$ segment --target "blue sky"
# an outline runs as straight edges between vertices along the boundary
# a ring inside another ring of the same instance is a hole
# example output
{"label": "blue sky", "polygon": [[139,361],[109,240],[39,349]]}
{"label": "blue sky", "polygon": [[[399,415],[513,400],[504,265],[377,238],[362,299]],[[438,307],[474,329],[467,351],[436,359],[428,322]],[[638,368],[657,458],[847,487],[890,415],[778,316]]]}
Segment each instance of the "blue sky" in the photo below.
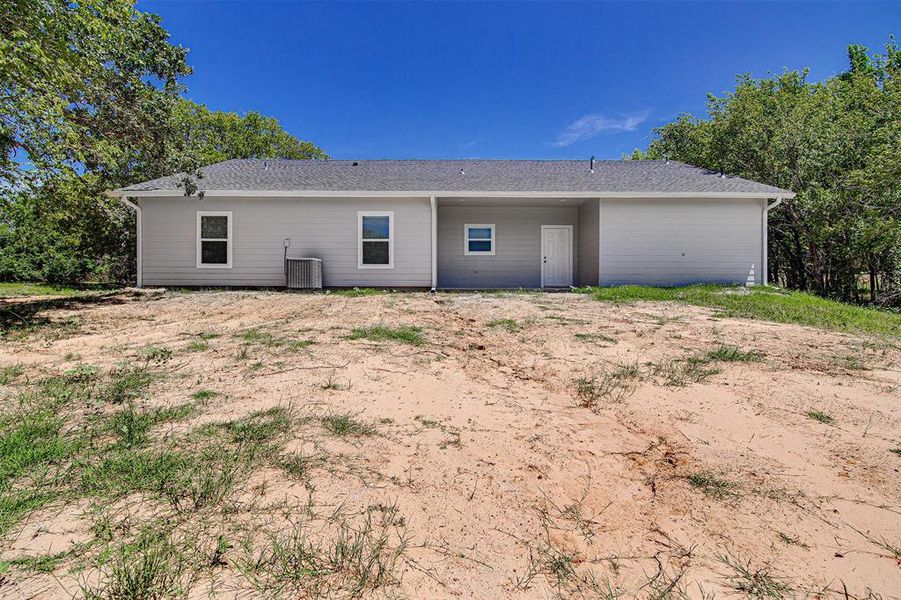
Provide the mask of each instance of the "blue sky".
{"label": "blue sky", "polygon": [[822,79],[845,69],[845,47],[852,42],[880,49],[892,33],[901,34],[901,3],[741,3],[737,2],[605,3],[396,3],[190,2],[139,1],[138,8],[161,15],[174,43],[189,47],[194,74],[185,79],[189,98],[215,109],[242,112],[256,110],[279,119],[285,130],[321,145],[334,158],[468,158],[617,158],[649,143],[653,128],[684,112],[703,115],[707,92],[720,94],[732,87],[735,75],[746,71],[757,77],[787,69],[811,68],[811,79]]}

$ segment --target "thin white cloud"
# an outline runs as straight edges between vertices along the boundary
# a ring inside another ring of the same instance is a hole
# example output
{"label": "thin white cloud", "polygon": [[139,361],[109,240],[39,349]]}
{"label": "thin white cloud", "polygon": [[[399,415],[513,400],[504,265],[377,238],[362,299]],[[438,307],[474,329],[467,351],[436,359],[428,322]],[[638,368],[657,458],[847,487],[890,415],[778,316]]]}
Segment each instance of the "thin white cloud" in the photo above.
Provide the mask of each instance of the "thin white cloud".
{"label": "thin white cloud", "polygon": [[599,114],[587,114],[566,126],[557,136],[551,145],[555,147],[564,147],[569,146],[577,142],[589,139],[605,133],[613,133],[631,131],[635,131],[641,124],[647,120],[649,113],[645,112],[612,117]]}

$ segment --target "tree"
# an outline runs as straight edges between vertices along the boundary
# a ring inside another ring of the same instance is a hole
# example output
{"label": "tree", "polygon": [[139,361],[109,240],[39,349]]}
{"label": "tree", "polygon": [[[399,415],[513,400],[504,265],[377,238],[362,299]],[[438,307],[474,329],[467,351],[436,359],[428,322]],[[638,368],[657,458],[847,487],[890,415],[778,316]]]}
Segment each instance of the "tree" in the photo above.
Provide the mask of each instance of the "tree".
{"label": "tree", "polygon": [[123,170],[134,148],[142,148],[148,154],[161,154],[166,136],[167,115],[180,92],[179,78],[191,72],[186,63],[186,49],[168,43],[169,36],[156,15],[138,12],[128,0],[91,0],[75,3],[62,0],[0,0],[0,149],[0,177],[14,185],[39,184],[64,172]]}
{"label": "tree", "polygon": [[808,72],[789,71],[763,80],[739,75],[735,90],[722,97],[708,96],[708,116],[702,120],[686,114],[659,129],[645,154],[639,151],[632,158],[669,158],[794,190],[798,196],[771,213],[770,272],[775,282],[845,300],[861,301],[861,278],[864,274],[871,301],[901,304],[901,173],[901,53],[892,38],[882,54],[869,56],[862,46],[849,46],[849,69],[840,75],[815,84],[807,81]]}
{"label": "tree", "polygon": [[190,155],[192,159],[204,165],[211,164],[232,158],[273,158],[300,159],[329,158],[326,153],[311,142],[300,140],[283,130],[276,119],[262,115],[257,112],[248,112],[243,117],[233,112],[211,111],[205,106],[183,99],[176,104],[172,119],[173,139],[178,146],[178,153]]}
{"label": "tree", "polygon": [[124,282],[133,273],[134,223],[131,213],[104,194],[105,190],[182,171],[186,193],[192,193],[197,167],[229,158],[328,158],[322,150],[283,131],[276,120],[253,112],[244,116],[214,111],[181,98],[180,79],[190,73],[186,50],[171,44],[158,16],[137,11],[128,0],[93,0],[75,3],[59,0],[0,0],[0,212],[0,279],[32,279],[73,282],[90,278]]}

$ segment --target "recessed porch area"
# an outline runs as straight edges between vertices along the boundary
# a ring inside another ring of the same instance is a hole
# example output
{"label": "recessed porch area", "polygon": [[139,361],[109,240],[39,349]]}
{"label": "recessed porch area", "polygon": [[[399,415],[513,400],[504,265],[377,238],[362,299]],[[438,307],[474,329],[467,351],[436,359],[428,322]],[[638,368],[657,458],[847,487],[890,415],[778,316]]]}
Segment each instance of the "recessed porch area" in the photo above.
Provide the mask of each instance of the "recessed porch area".
{"label": "recessed porch area", "polygon": [[599,228],[598,199],[582,198],[439,197],[437,201],[437,287],[444,289],[530,288],[562,288],[573,286],[598,284]]}

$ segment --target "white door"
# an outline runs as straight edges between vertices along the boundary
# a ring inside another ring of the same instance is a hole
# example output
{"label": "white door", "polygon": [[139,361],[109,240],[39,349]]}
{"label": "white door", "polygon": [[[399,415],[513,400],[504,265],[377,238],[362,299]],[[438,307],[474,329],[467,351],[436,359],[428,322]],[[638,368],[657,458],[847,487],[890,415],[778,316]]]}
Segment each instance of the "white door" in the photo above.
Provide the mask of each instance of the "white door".
{"label": "white door", "polygon": [[572,285],[572,260],[573,250],[572,246],[573,230],[571,225],[542,225],[541,230],[541,247],[542,251],[541,280],[541,287],[567,287]]}

